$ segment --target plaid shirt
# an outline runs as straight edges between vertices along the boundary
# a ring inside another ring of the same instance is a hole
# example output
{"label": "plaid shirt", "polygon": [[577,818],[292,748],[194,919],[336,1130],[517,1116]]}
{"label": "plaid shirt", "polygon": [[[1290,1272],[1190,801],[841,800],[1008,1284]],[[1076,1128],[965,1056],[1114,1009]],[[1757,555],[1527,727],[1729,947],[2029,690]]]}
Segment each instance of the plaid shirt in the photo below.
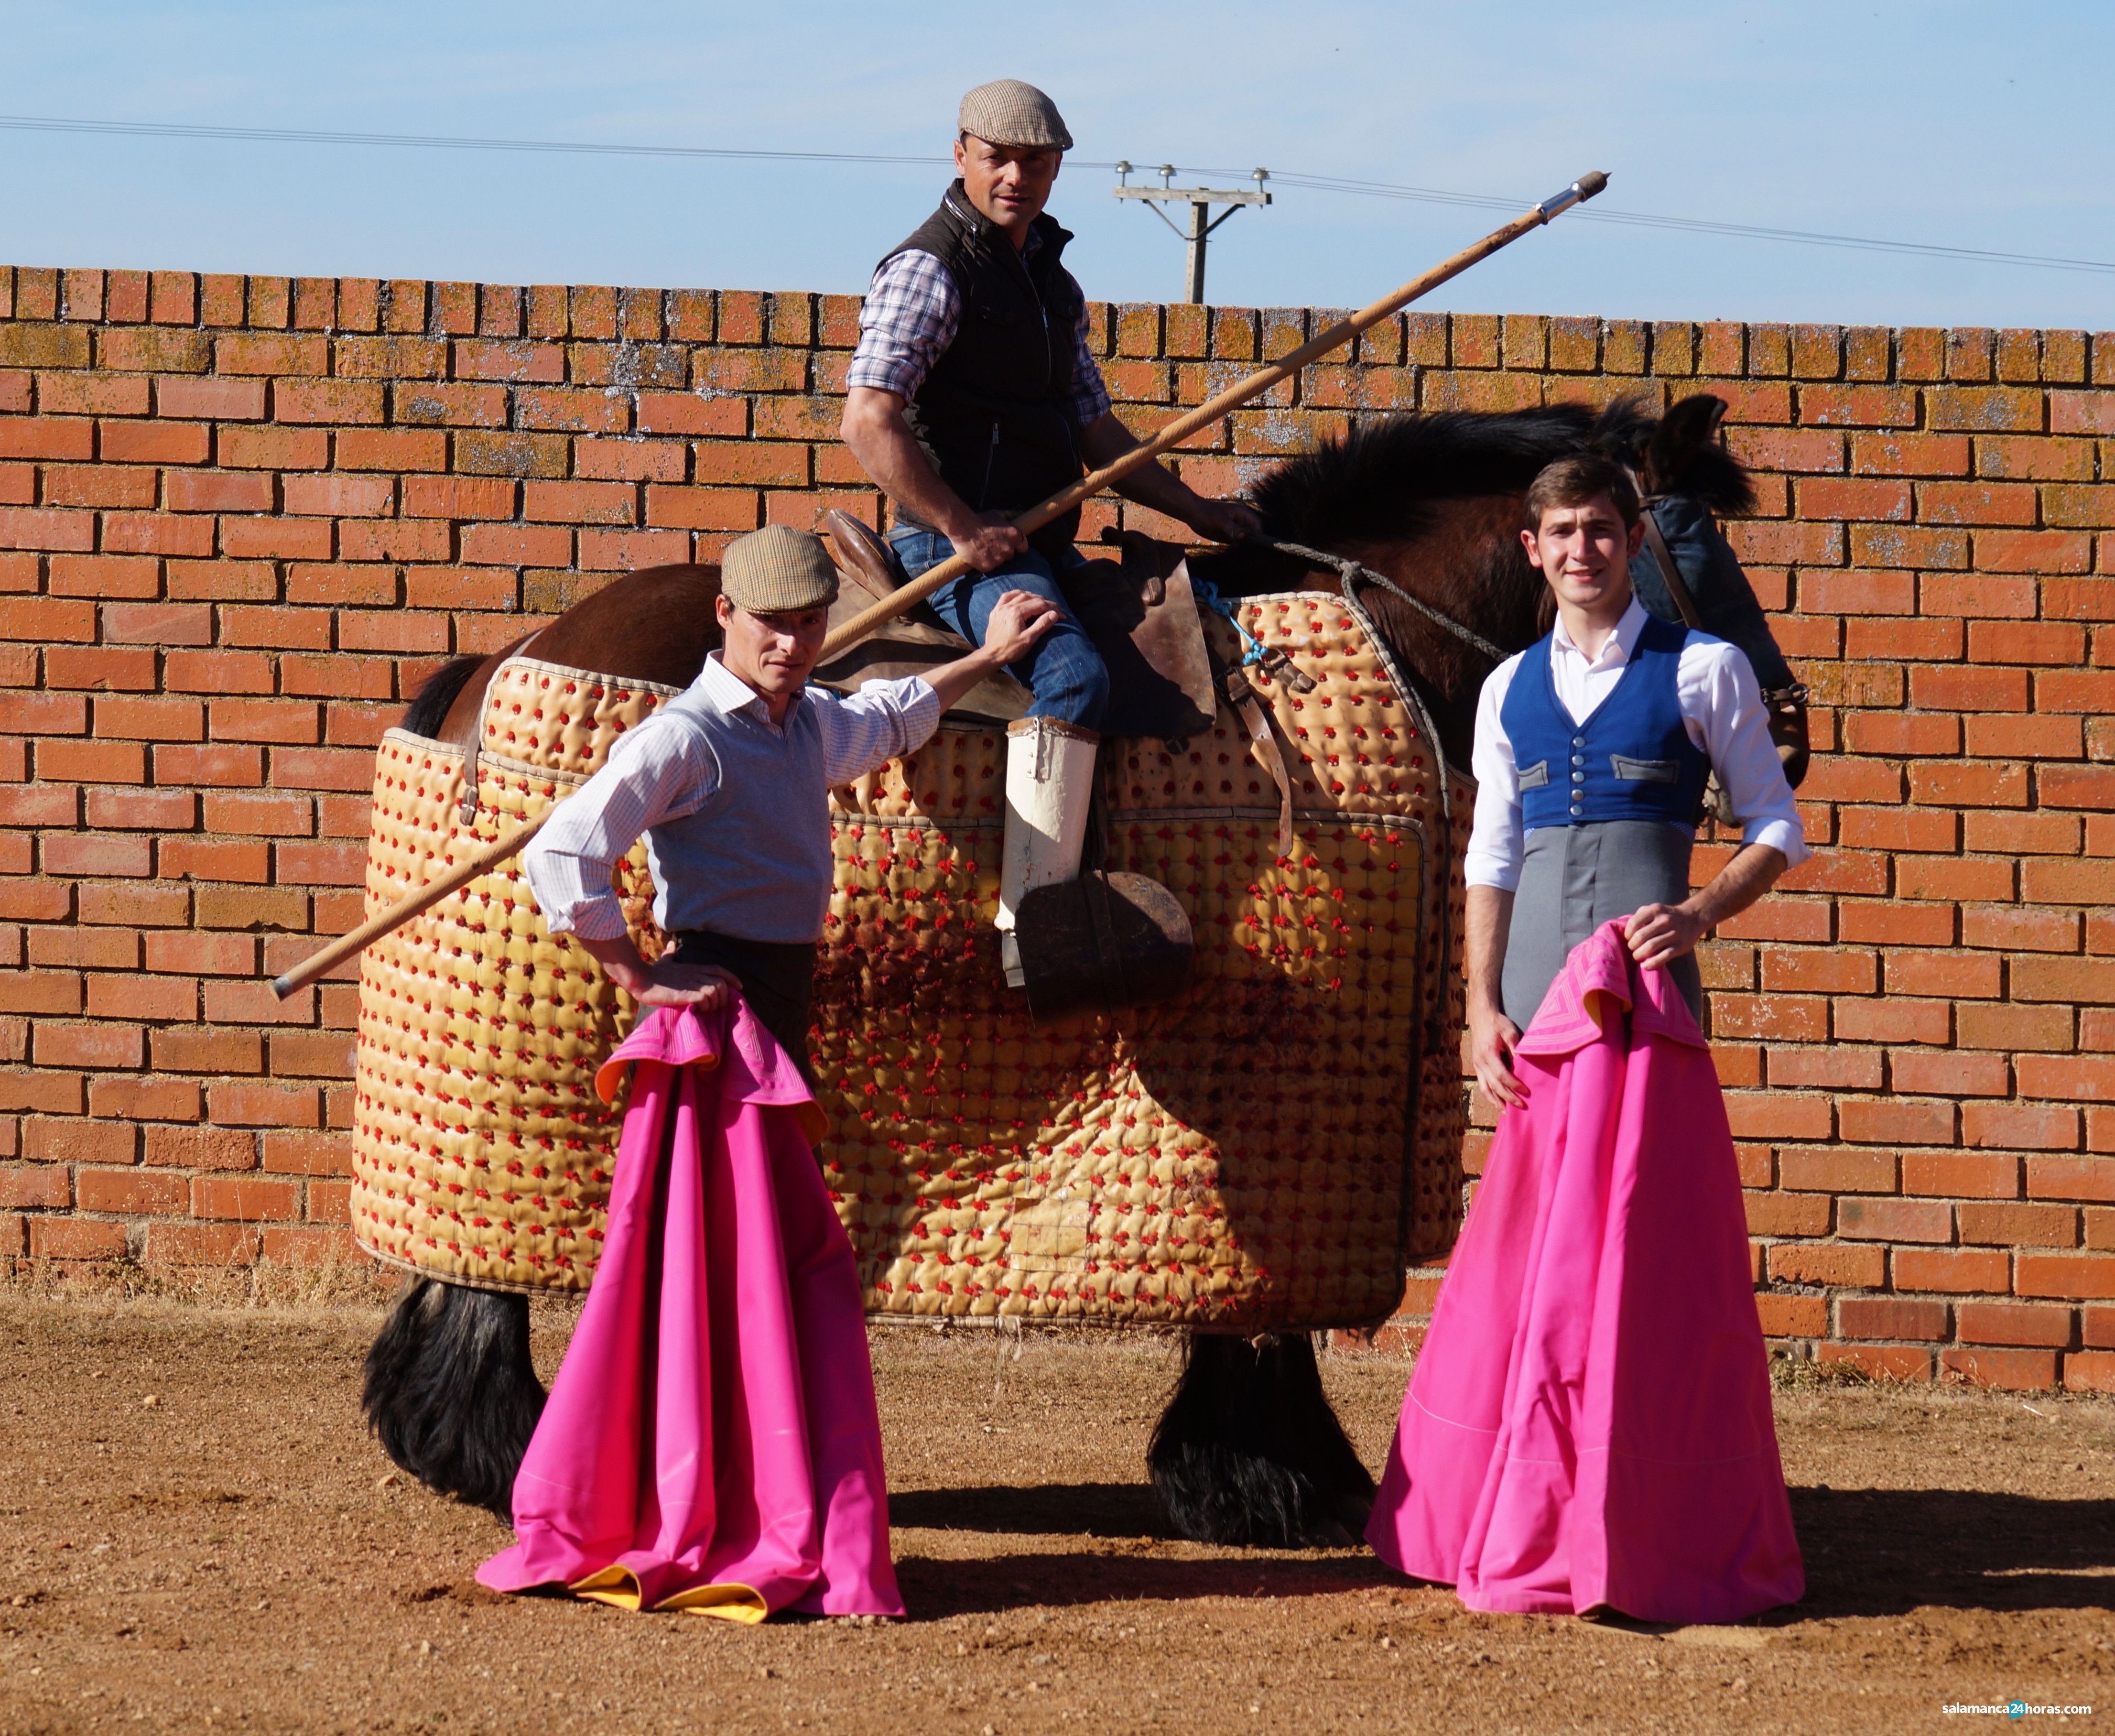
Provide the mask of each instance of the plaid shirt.
{"label": "plaid shirt", "polygon": [[[915,249],[895,255],[879,266],[861,310],[860,335],[847,376],[847,384],[888,390],[907,401],[914,397],[936,361],[954,340],[960,324],[961,296],[952,275],[938,258]],[[1112,403],[1097,363],[1090,352],[1088,316],[1084,305],[1075,331],[1074,393],[1069,402],[1082,428],[1111,411]],[[1026,251],[1031,255],[1041,244],[1041,237],[1031,232]]]}

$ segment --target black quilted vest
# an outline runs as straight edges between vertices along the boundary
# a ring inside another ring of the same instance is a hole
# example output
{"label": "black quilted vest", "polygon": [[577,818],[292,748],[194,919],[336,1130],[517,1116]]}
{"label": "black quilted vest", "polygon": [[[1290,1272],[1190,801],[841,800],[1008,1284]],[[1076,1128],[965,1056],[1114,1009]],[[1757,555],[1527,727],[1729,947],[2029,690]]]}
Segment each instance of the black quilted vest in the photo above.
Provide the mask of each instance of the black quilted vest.
{"label": "black quilted vest", "polygon": [[[1084,303],[1083,292],[1061,262],[1070,233],[1045,214],[1034,220],[1038,245],[1025,259],[1002,228],[975,210],[957,179],[931,217],[887,257],[915,250],[934,255],[951,273],[961,301],[958,330],[906,408],[910,426],[941,476],[974,510],[1016,512],[1077,480],[1083,473],[1073,409],[1075,331]],[[1072,541],[1080,515],[1076,508],[1034,533],[1030,543],[1052,554]],[[898,506],[897,521],[929,528]]]}

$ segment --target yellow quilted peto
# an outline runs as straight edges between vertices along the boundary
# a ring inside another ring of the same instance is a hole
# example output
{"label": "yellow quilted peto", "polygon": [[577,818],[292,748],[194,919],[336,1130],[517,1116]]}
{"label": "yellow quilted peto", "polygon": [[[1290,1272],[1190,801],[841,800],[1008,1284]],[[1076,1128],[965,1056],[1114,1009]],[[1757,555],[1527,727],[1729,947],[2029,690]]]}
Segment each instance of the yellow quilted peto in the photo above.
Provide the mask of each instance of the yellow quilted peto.
{"label": "yellow quilted peto", "polygon": [[[1393,1310],[1406,1264],[1449,1246],[1459,1217],[1462,1122],[1457,955],[1467,788],[1457,785],[1448,824],[1431,744],[1401,697],[1362,611],[1331,594],[1301,591],[1237,604],[1241,625],[1316,682],[1312,691],[1258,685],[1291,777],[1295,849],[1278,855],[1279,793],[1231,710],[1188,742],[1113,742],[1103,756],[1110,866],[1153,875],[1177,893],[1197,934],[1196,983],[1178,1003],[1039,1031],[1002,980],[993,929],[1005,777],[1000,731],[952,720],[920,751],[833,793],[837,881],[820,950],[812,1048],[833,1132],[818,1155],[859,1257],[869,1310],[881,1315],[1176,1323],[1245,1331],[1367,1323]],[[591,1276],[618,1124],[591,1091],[594,1065],[628,1027],[630,1006],[578,948],[547,934],[514,865],[370,948],[363,962],[353,1209],[356,1234],[377,1255],[457,1280],[501,1287],[583,1288]],[[479,768],[478,839],[532,814],[591,774],[612,741],[673,691],[515,658],[493,683]],[[471,843],[456,822],[461,756],[393,731],[378,757],[369,907],[378,909]],[[642,849],[620,870],[635,930],[653,944]],[[1233,629],[1211,618],[1216,650],[1237,661]]]}

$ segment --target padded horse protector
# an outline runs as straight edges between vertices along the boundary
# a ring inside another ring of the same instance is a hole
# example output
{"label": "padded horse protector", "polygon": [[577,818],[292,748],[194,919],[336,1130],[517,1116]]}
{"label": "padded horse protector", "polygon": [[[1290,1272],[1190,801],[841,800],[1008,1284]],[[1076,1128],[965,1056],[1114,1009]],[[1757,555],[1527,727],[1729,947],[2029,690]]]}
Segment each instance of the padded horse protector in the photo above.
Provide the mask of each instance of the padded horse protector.
{"label": "padded horse protector", "polygon": [[[992,921],[1002,826],[1003,733],[989,723],[951,719],[921,750],[833,793],[837,884],[822,944],[811,1045],[833,1132],[819,1146],[828,1186],[858,1254],[867,1309],[879,1316],[1179,1324],[1246,1333],[1374,1323],[1394,1310],[1406,1263],[1451,1245],[1461,1205],[1460,979],[1447,967],[1461,917],[1468,789],[1448,791],[1365,611],[1324,592],[1243,599],[1241,625],[1316,682],[1310,691],[1275,680],[1256,688],[1291,780],[1292,850],[1279,853],[1280,793],[1230,707],[1175,750],[1157,739],[1113,741],[1102,756],[1110,869],[1148,874],[1181,899],[1198,938],[1194,984],[1172,1003],[1037,1031],[1002,977]],[[585,1288],[600,1250],[620,1112],[595,1098],[591,1076],[632,1022],[633,1008],[576,945],[546,930],[516,862],[482,879],[367,951],[361,965],[351,1219],[356,1238],[383,1259],[455,1282],[498,1288]],[[488,692],[473,824],[458,820],[461,755],[397,729],[378,754],[367,893],[371,911],[585,780],[617,739],[677,691],[515,656]],[[618,873],[634,930],[654,948],[641,850]],[[1223,666],[1241,661],[1233,627],[1215,616],[1205,626]]]}

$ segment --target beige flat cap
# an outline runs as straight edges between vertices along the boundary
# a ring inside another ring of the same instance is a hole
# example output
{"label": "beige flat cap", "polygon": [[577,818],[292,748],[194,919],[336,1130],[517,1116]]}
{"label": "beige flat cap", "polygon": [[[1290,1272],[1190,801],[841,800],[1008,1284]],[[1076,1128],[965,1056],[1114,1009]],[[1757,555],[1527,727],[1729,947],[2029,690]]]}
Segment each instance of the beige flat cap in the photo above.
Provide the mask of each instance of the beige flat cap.
{"label": "beige flat cap", "polygon": [[740,538],[727,547],[722,561],[722,594],[737,607],[758,614],[798,611],[826,606],[835,600],[838,588],[837,572],[818,535],[775,524]]}
{"label": "beige flat cap", "polygon": [[1053,100],[1042,91],[1023,81],[1008,79],[992,81],[973,89],[962,98],[958,116],[958,131],[993,144],[1024,149],[1051,149],[1061,151],[1071,149],[1074,142]]}

